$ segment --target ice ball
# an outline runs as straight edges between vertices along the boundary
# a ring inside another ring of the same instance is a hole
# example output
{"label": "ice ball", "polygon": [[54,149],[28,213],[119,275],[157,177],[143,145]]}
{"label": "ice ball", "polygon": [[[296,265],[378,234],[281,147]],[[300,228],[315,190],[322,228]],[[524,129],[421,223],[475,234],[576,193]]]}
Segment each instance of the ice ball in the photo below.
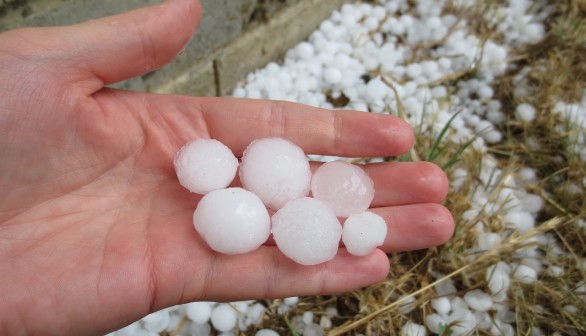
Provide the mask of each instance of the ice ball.
{"label": "ice ball", "polygon": [[349,253],[358,256],[364,256],[369,254],[378,246],[382,245],[385,239],[387,232],[387,226],[385,220],[380,216],[371,212],[364,212],[362,213],[348,217],[344,223],[342,234],[342,240]]}
{"label": "ice ball", "polygon": [[272,216],[272,231],[276,244],[283,254],[302,265],[315,265],[333,259],[337,251],[342,232],[342,228],[334,213],[322,202],[313,198],[305,197],[290,201]]}
{"label": "ice ball", "polygon": [[207,323],[210,318],[212,309],[212,304],[209,302],[194,302],[186,304],[186,314],[190,320],[198,324],[202,324]]}
{"label": "ice ball", "polygon": [[361,213],[368,209],[374,197],[374,184],[371,178],[359,167],[342,161],[336,161],[323,164],[315,173],[311,182],[311,190],[314,198],[321,200],[333,210],[336,216],[341,217],[347,217],[351,215]]}
{"label": "ice ball", "polygon": [[220,142],[214,139],[199,139],[189,143],[180,149],[174,162],[175,168],[180,184],[192,192],[200,194],[205,194],[211,191],[227,187],[234,180],[238,165],[238,161],[229,148]]}
{"label": "ice ball", "polygon": [[228,188],[210,192],[201,199],[193,215],[194,225],[197,231],[213,250],[227,254],[235,254],[246,253],[256,249],[268,239],[270,232],[270,218],[267,210],[260,199],[255,194],[241,188]]}
{"label": "ice ball", "polygon": [[211,314],[211,321],[214,328],[222,332],[232,331],[235,327],[238,319],[237,312],[228,304],[220,304],[215,307]]}
{"label": "ice ball", "polygon": [[243,156],[240,171],[240,177],[244,188],[258,195],[265,205],[274,210],[278,210],[290,200],[307,196],[310,188],[311,172],[309,163],[302,149],[290,141],[280,138],[264,138],[253,141],[246,149]]}

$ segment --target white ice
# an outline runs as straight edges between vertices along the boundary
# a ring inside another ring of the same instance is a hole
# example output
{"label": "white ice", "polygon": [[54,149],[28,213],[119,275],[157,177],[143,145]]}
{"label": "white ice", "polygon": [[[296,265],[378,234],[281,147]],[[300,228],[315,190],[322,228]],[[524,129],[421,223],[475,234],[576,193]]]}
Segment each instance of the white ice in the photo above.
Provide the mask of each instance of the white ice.
{"label": "white ice", "polygon": [[272,231],[276,244],[283,254],[302,265],[313,265],[325,262],[332,259],[336,254],[341,236],[342,228],[334,213],[322,202],[313,198],[306,197],[290,201],[272,216]]}
{"label": "white ice", "polygon": [[270,232],[270,218],[267,210],[260,199],[254,194],[241,188],[228,188],[210,192],[201,199],[193,215],[194,225],[197,231],[213,250],[227,254],[237,254],[246,253],[256,249],[268,239]]}
{"label": "white ice", "polygon": [[358,256],[364,256],[369,254],[378,246],[382,245],[387,234],[387,226],[384,218],[374,213],[368,211],[359,214],[353,215],[347,218],[343,225],[342,240],[349,253]]}
{"label": "white ice", "polygon": [[212,309],[212,303],[208,302],[193,302],[186,305],[186,314],[190,320],[198,324],[207,323],[210,318]]}
{"label": "white ice", "polygon": [[229,304],[220,304],[214,308],[211,314],[211,321],[214,328],[222,332],[226,332],[230,331],[234,329],[236,325],[238,317],[237,313]]}
{"label": "white ice", "polygon": [[180,184],[192,192],[200,194],[205,194],[213,190],[221,189],[226,187],[234,180],[238,165],[238,161],[229,148],[220,142],[214,139],[199,139],[189,143],[180,149],[174,162],[176,171]]}
{"label": "white ice", "polygon": [[313,197],[322,201],[330,207],[338,217],[345,217],[363,212],[368,209],[374,197],[374,184],[372,180],[360,167],[341,161],[336,161],[323,164],[315,173],[311,182],[311,189]]}
{"label": "white ice", "polygon": [[311,174],[309,163],[302,149],[290,141],[280,138],[264,138],[253,141],[245,150],[240,168],[240,178],[244,188],[258,195],[265,205],[274,210],[278,210],[290,200],[303,197],[308,195],[310,186]]}

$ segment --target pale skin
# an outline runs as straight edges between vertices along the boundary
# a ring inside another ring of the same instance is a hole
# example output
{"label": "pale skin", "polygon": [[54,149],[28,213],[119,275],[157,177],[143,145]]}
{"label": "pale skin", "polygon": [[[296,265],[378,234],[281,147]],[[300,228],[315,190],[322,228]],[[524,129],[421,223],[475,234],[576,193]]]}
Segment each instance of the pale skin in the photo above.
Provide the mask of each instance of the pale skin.
{"label": "pale skin", "polygon": [[352,257],[342,247],[334,260],[317,266],[300,266],[286,258],[270,243],[249,254],[233,256],[220,255],[210,250],[193,229],[192,214],[200,197],[180,187],[173,169],[173,156],[184,143],[197,138],[215,138],[228,145],[238,157],[252,139],[274,135],[290,139],[302,147],[306,153],[355,157],[396,155],[408,151],[415,141],[411,128],[398,118],[351,111],[335,112],[292,103],[222,98],[204,98],[140,93],[104,88],[109,84],[148,72],[169,63],[189,41],[200,19],[202,10],[196,0],[173,0],[156,6],[69,27],[20,29],[0,34],[0,221],[0,334],[98,334],[112,331],[163,307],[199,300],[225,301],[348,292],[383,280],[390,269],[386,252],[420,249],[441,244],[451,237],[454,225],[449,210],[438,204],[447,195],[448,183],[443,171],[429,163],[383,163],[364,166],[375,182],[376,193],[371,210],[385,217],[390,234],[382,247],[366,257]]}

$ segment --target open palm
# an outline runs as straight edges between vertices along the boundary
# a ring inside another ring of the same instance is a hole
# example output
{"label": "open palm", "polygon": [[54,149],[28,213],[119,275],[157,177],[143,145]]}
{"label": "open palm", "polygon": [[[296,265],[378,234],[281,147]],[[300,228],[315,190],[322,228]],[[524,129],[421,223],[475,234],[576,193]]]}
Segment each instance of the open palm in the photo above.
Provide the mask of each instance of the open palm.
{"label": "open palm", "polygon": [[[70,27],[15,30],[0,36],[0,220],[0,334],[49,334],[100,333],[123,326],[155,310],[180,303],[201,300],[231,300],[345,292],[383,279],[388,271],[388,262],[383,250],[362,258],[350,256],[341,248],[334,261],[311,267],[297,265],[268,245],[246,255],[226,256],[211,251],[194,230],[190,219],[200,197],[181,188],[173,170],[173,157],[180,146],[195,138],[215,138],[227,144],[238,157],[250,141],[258,137],[277,136],[291,139],[308,153],[347,156],[397,155],[411,148],[414,136],[407,124],[393,117],[348,111],[334,112],[291,103],[221,98],[200,98],[137,93],[104,88],[108,84],[135,76],[164,65],[188,42],[200,17],[201,8],[193,0],[173,0],[165,4]],[[372,210],[386,217],[390,233],[382,249],[387,252],[422,248],[443,243],[452,235],[453,221],[448,211],[438,204],[447,194],[447,182],[441,170],[428,163],[384,163],[364,167],[375,181],[376,193]]]}

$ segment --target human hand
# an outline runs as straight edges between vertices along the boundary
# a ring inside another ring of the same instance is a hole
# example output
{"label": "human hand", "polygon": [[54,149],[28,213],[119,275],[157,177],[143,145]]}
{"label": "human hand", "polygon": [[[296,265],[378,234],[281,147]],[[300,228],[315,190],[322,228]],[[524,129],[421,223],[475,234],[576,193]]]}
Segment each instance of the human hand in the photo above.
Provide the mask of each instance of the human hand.
{"label": "human hand", "polygon": [[22,29],[0,34],[0,40],[0,168],[0,335],[98,333],[114,330],[160,308],[197,300],[235,300],[344,292],[382,280],[388,273],[389,262],[384,252],[417,249],[441,244],[451,236],[454,224],[450,213],[438,204],[447,194],[447,181],[442,171],[429,163],[383,163],[364,166],[375,182],[376,192],[372,210],[386,217],[390,233],[381,249],[366,257],[353,257],[342,248],[334,260],[317,266],[301,266],[287,259],[273,246],[264,246],[249,254],[232,256],[218,254],[209,249],[192,227],[192,214],[200,197],[180,187],[173,169],[173,156],[184,143],[197,138],[216,138],[228,145],[238,157],[251,139],[275,135],[293,140],[308,153],[347,156],[371,156],[398,155],[413,146],[413,131],[402,121],[394,117],[347,111],[334,112],[291,103],[221,98],[200,98],[137,93],[111,89],[103,86],[156,69],[173,59],[193,34],[202,10],[193,0],[173,0],[157,6],[70,27]]}

